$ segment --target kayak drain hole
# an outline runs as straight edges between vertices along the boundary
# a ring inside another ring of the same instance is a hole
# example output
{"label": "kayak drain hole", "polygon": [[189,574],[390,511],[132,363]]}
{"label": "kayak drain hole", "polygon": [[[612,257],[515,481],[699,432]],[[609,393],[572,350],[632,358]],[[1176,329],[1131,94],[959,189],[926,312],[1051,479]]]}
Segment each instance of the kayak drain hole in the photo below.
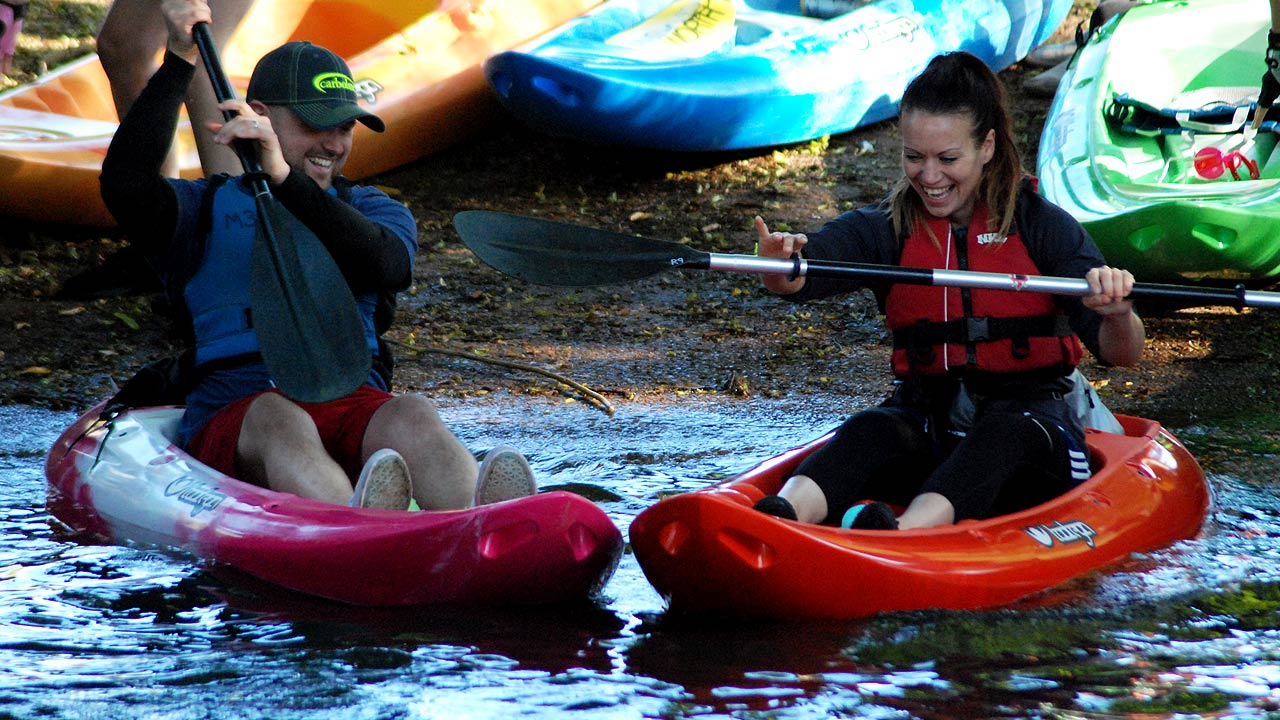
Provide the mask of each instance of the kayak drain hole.
{"label": "kayak drain hole", "polygon": [[515,549],[537,537],[539,529],[537,523],[531,520],[527,520],[508,525],[482,535],[478,542],[478,550],[481,556],[490,559],[497,559],[511,552]]}
{"label": "kayak drain hole", "polygon": [[575,523],[568,529],[567,537],[575,561],[582,562],[593,555],[600,542],[596,534],[587,526],[581,523]]}
{"label": "kayak drain hole", "polygon": [[666,524],[658,534],[659,544],[667,554],[674,557],[678,555],[681,549],[688,540],[691,534],[687,525],[679,521]]}
{"label": "kayak drain hole", "polygon": [[1237,233],[1232,229],[1218,225],[1207,223],[1199,223],[1191,228],[1191,235],[1214,250],[1223,250],[1230,246],[1236,239]]}
{"label": "kayak drain hole", "polygon": [[734,528],[724,528],[718,536],[721,543],[731,554],[736,556],[750,568],[756,570],[766,570],[774,564],[776,557],[776,551],[771,545],[750,534]]}
{"label": "kayak drain hole", "polygon": [[1164,238],[1164,229],[1159,226],[1152,225],[1144,227],[1129,234],[1128,239],[1129,243],[1132,247],[1140,252],[1148,252],[1158,243]]}
{"label": "kayak drain hole", "polygon": [[500,97],[504,98],[508,97],[513,84],[510,76],[504,73],[496,73],[491,76],[490,81],[494,90]]}
{"label": "kayak drain hole", "polygon": [[531,86],[538,91],[552,98],[559,103],[567,107],[577,107],[581,101],[580,95],[577,90],[565,84],[549,78],[538,76],[531,79]]}

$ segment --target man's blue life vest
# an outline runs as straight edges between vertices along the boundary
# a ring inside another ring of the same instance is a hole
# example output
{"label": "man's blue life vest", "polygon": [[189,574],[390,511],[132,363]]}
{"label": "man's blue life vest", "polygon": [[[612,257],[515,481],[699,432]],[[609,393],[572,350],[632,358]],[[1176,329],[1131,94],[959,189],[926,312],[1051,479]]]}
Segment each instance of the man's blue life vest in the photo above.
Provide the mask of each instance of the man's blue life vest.
{"label": "man's blue life vest", "polygon": [[[195,339],[195,365],[199,366],[211,361],[260,352],[249,303],[250,260],[256,236],[257,212],[254,197],[241,182],[221,182],[206,197],[209,213],[208,235],[204,243],[203,259],[183,289],[183,300],[190,315]],[[355,295],[370,353],[378,355],[378,333],[375,329],[374,315],[378,300],[376,292]],[[288,216],[293,223],[302,225],[296,218]]]}

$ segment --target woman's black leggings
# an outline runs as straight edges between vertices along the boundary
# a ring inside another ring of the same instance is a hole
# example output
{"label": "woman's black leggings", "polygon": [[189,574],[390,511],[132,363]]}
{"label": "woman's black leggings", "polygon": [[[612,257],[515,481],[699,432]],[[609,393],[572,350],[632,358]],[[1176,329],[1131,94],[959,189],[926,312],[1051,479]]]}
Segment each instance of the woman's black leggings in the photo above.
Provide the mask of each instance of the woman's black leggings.
{"label": "woman's black leggings", "polygon": [[1048,500],[1068,490],[1076,483],[1072,475],[1073,458],[1078,466],[1087,461],[1081,449],[1056,422],[1031,413],[997,409],[984,412],[949,454],[927,433],[925,415],[908,407],[873,407],[851,417],[837,431],[833,439],[802,462],[793,474],[811,477],[823,491],[828,504],[828,522],[837,522],[854,502],[871,499],[904,506],[920,493],[935,492],[945,496],[954,506],[956,520],[990,517],[1023,509]]}

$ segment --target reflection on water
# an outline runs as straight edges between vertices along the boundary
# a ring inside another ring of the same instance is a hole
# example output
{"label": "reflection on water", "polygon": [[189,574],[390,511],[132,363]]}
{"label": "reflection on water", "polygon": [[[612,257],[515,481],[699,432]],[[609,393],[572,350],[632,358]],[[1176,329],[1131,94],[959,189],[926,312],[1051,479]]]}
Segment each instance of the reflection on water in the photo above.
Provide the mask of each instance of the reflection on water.
{"label": "reflection on water", "polygon": [[[1280,505],[1269,479],[1211,475],[1219,506],[1203,537],[1133,559],[1109,573],[1081,579],[1018,606],[985,612],[902,612],[849,622],[740,624],[729,619],[670,617],[629,554],[598,600],[568,607],[371,609],[340,606],[280,591],[225,568],[203,568],[192,559],[151,549],[79,544],[61,533],[44,509],[43,455],[71,414],[0,406],[0,718],[273,718],[371,718],[910,717],[1106,717],[1138,712],[1185,717],[1270,717],[1280,700]],[[443,407],[450,424],[477,451],[504,442],[526,448],[544,485],[578,488],[598,500],[624,531],[634,515],[663,495],[699,488],[822,432],[852,407],[848,399],[809,403],[818,410],[799,411],[779,402],[688,401],[662,408],[621,407],[613,419],[587,407],[507,397]]]}

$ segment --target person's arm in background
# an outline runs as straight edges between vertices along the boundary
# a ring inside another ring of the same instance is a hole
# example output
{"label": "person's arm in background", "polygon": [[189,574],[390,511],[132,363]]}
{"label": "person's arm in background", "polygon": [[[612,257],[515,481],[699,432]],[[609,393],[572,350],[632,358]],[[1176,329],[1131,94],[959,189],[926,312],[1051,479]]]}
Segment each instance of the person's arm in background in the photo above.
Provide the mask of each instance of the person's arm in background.
{"label": "person's arm in background", "polygon": [[[118,0],[111,5],[97,38],[98,55],[110,86],[118,117],[123,119],[157,68],[157,51],[165,45],[167,34],[158,2],[154,0]],[[223,120],[208,77],[201,67],[187,88],[185,101],[205,177],[221,173],[237,175],[243,171],[238,158],[228,147],[212,142],[207,122]],[[222,52],[254,0],[211,0],[212,14],[210,25],[216,47]],[[177,155],[172,150],[161,171],[167,177],[177,177],[180,169]]]}
{"label": "person's arm in background", "polygon": [[1262,77],[1257,109],[1254,116],[1253,127],[1258,128],[1269,110],[1280,94],[1280,0],[1269,0],[1271,22],[1265,54],[1265,63],[1267,68]]}

